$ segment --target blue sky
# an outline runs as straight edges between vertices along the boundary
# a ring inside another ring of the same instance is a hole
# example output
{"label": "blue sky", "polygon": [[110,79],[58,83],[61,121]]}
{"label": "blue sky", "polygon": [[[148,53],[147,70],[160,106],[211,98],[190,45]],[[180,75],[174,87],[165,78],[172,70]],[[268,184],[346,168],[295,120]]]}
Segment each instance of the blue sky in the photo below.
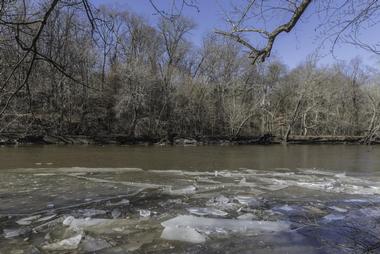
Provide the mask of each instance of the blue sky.
{"label": "blue sky", "polygon": [[[301,20],[290,34],[281,34],[275,43],[273,55],[281,60],[291,68],[296,66],[305,60],[307,56],[315,53],[321,44],[321,40],[315,30],[320,20],[315,15]],[[192,32],[189,37],[195,45],[201,45],[203,39],[206,34],[218,28],[223,28],[225,25],[223,18],[223,9],[228,9],[230,2],[229,0],[198,0],[199,13],[195,8],[185,8],[183,14],[191,18],[196,22],[197,26]],[[379,59],[370,53],[349,45],[338,45],[335,49],[333,56],[330,52],[331,47],[328,45],[318,51],[320,58],[320,65],[332,64],[338,61],[348,61],[353,58],[360,57],[366,65],[376,68],[380,67]],[[91,0],[96,5],[107,5],[127,10],[132,11],[144,17],[153,24],[156,22],[157,18],[156,12],[148,0]],[[364,33],[362,38],[367,41],[380,42],[380,33],[369,31]],[[171,0],[155,0],[154,2],[163,9],[168,9]]]}

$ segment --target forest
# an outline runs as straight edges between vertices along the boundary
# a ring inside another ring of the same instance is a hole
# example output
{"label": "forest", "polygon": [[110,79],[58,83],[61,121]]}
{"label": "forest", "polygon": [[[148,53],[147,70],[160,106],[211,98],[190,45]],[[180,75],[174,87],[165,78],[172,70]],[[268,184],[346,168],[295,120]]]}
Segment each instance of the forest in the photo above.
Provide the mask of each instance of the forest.
{"label": "forest", "polygon": [[213,254],[229,253],[248,254],[337,254],[380,253],[380,0],[0,0],[0,254],[160,253]]}
{"label": "forest", "polygon": [[286,141],[291,135],[304,136],[359,136],[366,142],[376,139],[380,126],[380,87],[378,69],[368,67],[358,58],[329,65],[320,65],[318,57],[312,55],[295,68],[289,68],[275,55],[265,61],[252,61],[252,57],[242,42],[212,31],[204,37],[202,45],[195,45],[191,40],[191,33],[197,25],[196,21],[183,15],[159,16],[157,24],[130,11],[101,6],[91,13],[89,3],[85,1],[44,1],[36,3],[25,1],[2,0],[0,11],[0,134],[17,133],[35,135],[87,135],[91,136],[119,134],[128,136],[172,140],[177,137],[227,137],[232,138],[269,135],[277,136]]}

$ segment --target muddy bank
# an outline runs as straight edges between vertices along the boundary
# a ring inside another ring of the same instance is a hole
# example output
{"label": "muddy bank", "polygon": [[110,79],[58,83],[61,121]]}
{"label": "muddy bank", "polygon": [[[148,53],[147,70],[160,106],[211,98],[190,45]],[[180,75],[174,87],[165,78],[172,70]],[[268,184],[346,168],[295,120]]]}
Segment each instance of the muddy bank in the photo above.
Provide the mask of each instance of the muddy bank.
{"label": "muddy bank", "polygon": [[[96,136],[74,135],[67,135],[63,136],[57,135],[29,135],[14,133],[6,133],[4,134],[0,134],[0,145],[37,144],[98,144],[102,145],[108,144],[131,145],[262,145],[279,144],[284,143],[282,137],[272,135],[268,134],[260,136],[234,137],[234,138],[222,136],[182,137],[177,137],[170,141],[166,139],[149,137],[132,137],[125,135],[100,135]],[[363,144],[364,136],[290,136],[287,144]],[[376,138],[371,144],[380,144],[380,139]]]}

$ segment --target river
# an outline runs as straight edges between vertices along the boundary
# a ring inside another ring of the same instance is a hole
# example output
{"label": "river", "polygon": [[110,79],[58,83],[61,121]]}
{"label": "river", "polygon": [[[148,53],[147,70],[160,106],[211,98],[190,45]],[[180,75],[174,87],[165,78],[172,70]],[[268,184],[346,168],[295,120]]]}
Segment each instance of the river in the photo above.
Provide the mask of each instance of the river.
{"label": "river", "polygon": [[358,253],[369,251],[376,254],[380,249],[380,146],[331,145],[207,146],[52,146],[32,146],[0,147],[0,229],[2,233],[0,240],[0,253],[165,253]]}
{"label": "river", "polygon": [[178,146],[99,146],[57,146],[53,145],[47,146],[34,146],[8,147],[0,147],[0,169],[25,168],[35,168],[48,166],[53,168],[62,167],[136,167],[144,169],[162,169],[209,170],[246,168],[259,169],[287,168],[291,169],[298,168],[319,168],[329,170],[368,173],[380,172],[380,147],[376,146],[348,145],[292,145],[288,146],[276,145],[262,146],[258,145],[248,146]]}

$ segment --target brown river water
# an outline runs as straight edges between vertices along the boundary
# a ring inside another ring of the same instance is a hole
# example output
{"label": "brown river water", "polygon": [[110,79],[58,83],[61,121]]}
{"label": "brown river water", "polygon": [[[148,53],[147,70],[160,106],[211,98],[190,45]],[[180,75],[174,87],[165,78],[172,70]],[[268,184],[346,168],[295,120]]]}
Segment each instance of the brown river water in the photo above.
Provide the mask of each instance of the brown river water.
{"label": "brown river water", "polygon": [[293,145],[287,146],[279,145],[259,146],[261,145],[246,146],[149,146],[56,146],[45,146],[0,147],[0,169],[51,167],[136,167],[144,169],[162,169],[201,170],[199,171],[212,170],[248,168],[252,169],[295,168],[319,168],[329,170],[369,173],[380,172],[380,146],[342,145]]}
{"label": "brown river water", "polygon": [[53,146],[38,146],[0,147],[0,254],[15,253],[35,254],[46,253],[266,253],[380,253],[380,146],[340,145],[207,146]]}

